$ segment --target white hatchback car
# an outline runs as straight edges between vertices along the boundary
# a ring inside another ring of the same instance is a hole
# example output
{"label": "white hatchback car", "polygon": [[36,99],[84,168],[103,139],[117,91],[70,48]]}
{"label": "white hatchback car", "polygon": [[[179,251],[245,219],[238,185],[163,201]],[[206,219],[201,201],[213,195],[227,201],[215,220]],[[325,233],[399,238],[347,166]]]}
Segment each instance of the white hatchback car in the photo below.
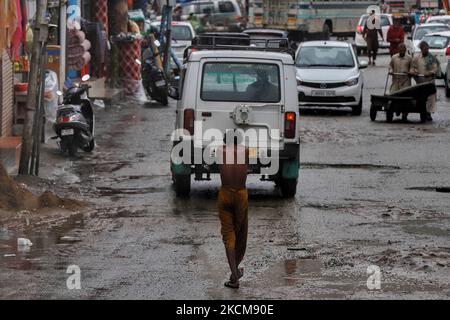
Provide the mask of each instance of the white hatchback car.
{"label": "white hatchback car", "polygon": [[450,56],[450,31],[445,31],[443,32],[434,33],[426,35],[422,40],[428,43],[429,47],[429,51],[434,55],[435,55],[439,62],[441,70],[441,78],[445,79],[445,75],[447,71],[447,66],[448,60]]}
{"label": "white hatchback car", "polygon": [[[368,14],[363,14],[358,22],[357,29],[355,35],[355,42],[357,50],[358,56],[362,51],[367,49],[367,44],[365,40],[362,35],[364,27],[369,16]],[[383,42],[379,34],[378,36],[379,40],[379,48],[389,48],[390,44],[386,41],[387,39],[387,32],[389,28],[393,23],[392,16],[391,14],[380,14],[380,22],[384,40]]]}
{"label": "white hatchback car", "polygon": [[[177,58],[182,63],[184,50],[191,45],[193,39],[196,35],[195,31],[190,22],[184,22],[172,21],[172,30],[171,34],[172,40],[171,48],[172,47]],[[160,22],[153,22],[151,25],[159,30],[160,28]]]}
{"label": "white hatchback car", "polygon": [[444,16],[438,15],[440,16],[433,16],[429,17],[426,21],[427,25],[429,23],[444,23],[449,25],[450,27],[450,15],[442,15]]}
{"label": "white hatchback car", "polygon": [[414,28],[412,36],[408,37],[409,43],[408,41],[407,47],[411,55],[416,54],[414,53],[420,52],[419,45],[422,40],[427,34],[440,32],[445,31],[450,31],[450,26],[446,24],[442,23],[427,23],[418,25]]}
{"label": "white hatchback car", "polygon": [[321,107],[351,107],[353,115],[360,115],[362,110],[362,103],[363,99],[362,94],[364,84],[363,73],[360,71],[368,66],[367,61],[359,62],[354,50],[351,44],[345,42],[331,41],[313,41],[301,43],[296,53],[297,85],[299,104],[302,107],[306,106]]}

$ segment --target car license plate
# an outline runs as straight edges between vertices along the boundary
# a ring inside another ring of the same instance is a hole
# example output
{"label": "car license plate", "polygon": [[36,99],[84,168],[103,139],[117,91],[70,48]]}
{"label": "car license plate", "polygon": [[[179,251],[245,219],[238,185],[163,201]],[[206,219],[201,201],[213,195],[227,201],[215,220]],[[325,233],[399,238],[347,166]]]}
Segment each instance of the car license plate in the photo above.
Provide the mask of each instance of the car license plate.
{"label": "car license plate", "polygon": [[61,136],[67,136],[74,135],[74,129],[65,129],[61,130]]}
{"label": "car license plate", "polygon": [[158,87],[165,86],[166,83],[165,80],[159,80],[161,81],[158,81],[154,84]]}
{"label": "car license plate", "polygon": [[329,90],[313,90],[312,93],[313,96],[324,97],[331,97],[335,96],[335,91]]}
{"label": "car license plate", "polygon": [[249,148],[249,157],[252,158],[257,158],[257,150],[259,149],[255,148]]}

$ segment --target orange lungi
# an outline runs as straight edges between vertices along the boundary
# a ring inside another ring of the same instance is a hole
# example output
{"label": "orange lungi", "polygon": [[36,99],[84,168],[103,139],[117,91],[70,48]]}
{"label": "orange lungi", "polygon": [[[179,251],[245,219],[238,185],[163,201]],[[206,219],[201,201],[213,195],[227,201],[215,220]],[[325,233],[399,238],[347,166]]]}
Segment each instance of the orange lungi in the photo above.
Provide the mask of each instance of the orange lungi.
{"label": "orange lungi", "polygon": [[221,232],[224,244],[226,248],[232,249],[236,249],[236,257],[243,257],[246,249],[248,228],[248,194],[247,189],[244,188],[239,190],[227,187],[222,187],[219,192],[218,203],[219,216],[221,223]]}

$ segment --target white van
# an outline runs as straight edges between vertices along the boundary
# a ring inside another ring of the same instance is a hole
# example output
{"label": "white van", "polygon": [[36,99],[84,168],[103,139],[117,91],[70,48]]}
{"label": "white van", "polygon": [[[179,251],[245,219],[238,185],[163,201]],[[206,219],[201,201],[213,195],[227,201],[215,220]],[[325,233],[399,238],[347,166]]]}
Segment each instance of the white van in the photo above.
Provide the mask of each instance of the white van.
{"label": "white van", "polygon": [[299,153],[300,147],[298,102],[296,86],[296,71],[293,58],[289,53],[279,52],[268,52],[268,48],[246,46],[221,45],[217,47],[213,45],[201,45],[188,48],[190,53],[185,61],[185,67],[182,72],[179,88],[171,88],[170,96],[178,101],[176,115],[175,132],[172,137],[174,145],[171,160],[171,170],[177,196],[188,196],[191,186],[191,174],[198,181],[211,179],[209,175],[219,173],[218,163],[208,158],[216,155],[217,148],[223,145],[223,134],[240,133],[249,149],[250,162],[249,173],[261,175],[263,180],[275,182],[279,186],[283,197],[295,197],[299,171]]}

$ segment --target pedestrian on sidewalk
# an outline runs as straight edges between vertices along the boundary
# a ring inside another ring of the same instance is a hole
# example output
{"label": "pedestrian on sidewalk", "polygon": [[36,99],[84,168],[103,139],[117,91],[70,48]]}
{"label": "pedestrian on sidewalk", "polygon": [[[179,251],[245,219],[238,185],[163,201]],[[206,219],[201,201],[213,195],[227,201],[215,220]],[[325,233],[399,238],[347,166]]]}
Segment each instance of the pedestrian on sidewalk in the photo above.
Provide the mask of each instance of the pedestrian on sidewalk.
{"label": "pedestrian on sidewalk", "polygon": [[[398,47],[399,52],[393,55],[390,62],[389,67],[389,73],[392,77],[392,83],[390,89],[390,95],[398,91],[411,86],[411,73],[410,73],[412,61],[412,57],[405,52],[407,51],[405,43],[400,43]],[[405,121],[407,120],[407,113],[402,113],[402,120]],[[398,117],[401,114],[397,114]]]}
{"label": "pedestrian on sidewalk", "polygon": [[222,185],[218,197],[218,206],[219,216],[221,223],[221,233],[231,274],[229,281],[223,283],[227,287],[237,289],[239,286],[239,279],[243,276],[244,268],[238,268],[243,259],[246,250],[248,229],[248,193],[246,188],[246,184],[248,164],[248,149],[237,141],[236,135],[228,135],[225,140],[226,144],[218,149],[220,174]]}
{"label": "pedestrian on sidewalk", "polygon": [[[411,68],[411,72],[413,75],[416,83],[419,84],[429,82],[435,84],[435,80],[438,73],[440,69],[438,60],[434,55],[429,52],[429,45],[423,40],[419,45],[421,52],[415,55],[412,61]],[[427,104],[427,121],[433,121],[431,114],[436,112],[436,93],[428,97]]]}
{"label": "pedestrian on sidewalk", "polygon": [[394,19],[394,24],[389,27],[387,34],[387,40],[390,44],[390,48],[389,50],[391,57],[399,52],[399,45],[403,43],[404,43],[405,34],[404,31],[403,27],[401,24],[399,19]]}
{"label": "pedestrian on sidewalk", "polygon": [[366,21],[363,31],[363,36],[366,41],[367,45],[367,49],[369,61],[369,64],[375,65],[379,44],[378,36],[379,34],[383,42],[384,40],[383,35],[381,30],[379,18],[377,18],[375,14],[375,10],[372,10],[369,16]]}

